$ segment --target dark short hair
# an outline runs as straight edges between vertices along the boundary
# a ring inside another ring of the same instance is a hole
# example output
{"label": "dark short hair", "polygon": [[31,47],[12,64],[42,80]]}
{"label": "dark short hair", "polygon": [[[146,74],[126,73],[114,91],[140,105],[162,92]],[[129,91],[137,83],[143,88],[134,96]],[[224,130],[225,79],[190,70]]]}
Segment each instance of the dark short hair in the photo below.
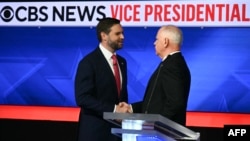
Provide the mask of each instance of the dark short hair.
{"label": "dark short hair", "polygon": [[120,20],[114,18],[108,17],[101,19],[97,25],[96,29],[97,35],[97,39],[98,37],[99,42],[101,42],[101,32],[103,32],[107,34],[109,34],[111,27],[116,24],[120,24]]}

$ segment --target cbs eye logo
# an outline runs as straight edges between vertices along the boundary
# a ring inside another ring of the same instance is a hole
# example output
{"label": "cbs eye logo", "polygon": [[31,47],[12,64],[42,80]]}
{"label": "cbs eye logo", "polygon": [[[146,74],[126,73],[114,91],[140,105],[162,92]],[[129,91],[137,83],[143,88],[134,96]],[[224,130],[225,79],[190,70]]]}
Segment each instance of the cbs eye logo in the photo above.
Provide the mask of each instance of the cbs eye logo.
{"label": "cbs eye logo", "polygon": [[3,21],[8,22],[9,22],[13,19],[14,15],[14,11],[10,6],[6,6],[4,7],[3,7],[0,13],[0,16]]}

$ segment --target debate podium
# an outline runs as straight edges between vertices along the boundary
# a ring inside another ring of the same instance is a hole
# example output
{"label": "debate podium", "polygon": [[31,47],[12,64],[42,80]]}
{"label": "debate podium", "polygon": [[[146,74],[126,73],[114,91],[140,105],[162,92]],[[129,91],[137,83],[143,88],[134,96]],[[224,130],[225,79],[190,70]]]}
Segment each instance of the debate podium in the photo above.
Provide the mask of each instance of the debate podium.
{"label": "debate podium", "polygon": [[111,133],[122,138],[122,141],[200,141],[200,133],[191,130],[173,121],[158,114],[144,114],[118,113],[114,113],[104,112],[103,118],[106,120],[119,127],[120,128],[113,128],[111,129]]}

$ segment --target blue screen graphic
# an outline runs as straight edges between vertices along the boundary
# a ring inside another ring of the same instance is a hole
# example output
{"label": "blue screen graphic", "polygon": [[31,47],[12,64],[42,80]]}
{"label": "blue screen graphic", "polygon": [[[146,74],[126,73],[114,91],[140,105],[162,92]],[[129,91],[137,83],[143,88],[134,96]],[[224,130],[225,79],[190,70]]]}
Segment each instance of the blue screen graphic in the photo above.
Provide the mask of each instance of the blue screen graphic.
{"label": "blue screen graphic", "polygon": [[[74,79],[78,62],[88,53],[98,46],[96,35],[95,27],[0,27],[0,104],[19,105],[67,106],[76,106],[74,96]],[[192,78],[190,94],[188,105],[188,111],[201,111],[250,113],[250,32],[250,28],[225,27],[181,27],[184,35],[184,40],[182,48],[182,52],[190,69]],[[125,42],[123,48],[117,52],[127,59],[128,67],[128,81],[129,101],[130,103],[142,100],[147,82],[160,60],[155,54],[154,46],[155,36],[159,27],[124,27]]]}

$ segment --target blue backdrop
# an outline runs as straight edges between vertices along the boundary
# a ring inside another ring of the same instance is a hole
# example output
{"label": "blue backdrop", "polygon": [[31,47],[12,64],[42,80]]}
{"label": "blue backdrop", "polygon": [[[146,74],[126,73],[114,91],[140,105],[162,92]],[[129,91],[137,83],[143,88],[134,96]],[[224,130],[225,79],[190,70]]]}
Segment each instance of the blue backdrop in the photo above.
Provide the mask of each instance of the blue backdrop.
{"label": "blue backdrop", "polygon": [[[93,49],[97,47],[98,43],[96,37],[96,32],[94,27],[0,27],[0,104],[21,105],[65,106],[75,106],[74,93],[74,79],[77,65],[80,59]],[[192,78],[190,94],[188,105],[188,111],[238,112],[243,113],[250,113],[250,32],[250,28],[239,28],[207,27],[203,28],[199,27],[181,27],[184,34],[184,39],[182,51],[186,59],[191,71]],[[154,46],[155,36],[159,27],[124,27],[125,35],[125,43],[123,49],[118,52],[127,59],[128,65],[128,80],[129,102],[135,102],[142,99],[147,82],[160,60],[155,54]]]}

